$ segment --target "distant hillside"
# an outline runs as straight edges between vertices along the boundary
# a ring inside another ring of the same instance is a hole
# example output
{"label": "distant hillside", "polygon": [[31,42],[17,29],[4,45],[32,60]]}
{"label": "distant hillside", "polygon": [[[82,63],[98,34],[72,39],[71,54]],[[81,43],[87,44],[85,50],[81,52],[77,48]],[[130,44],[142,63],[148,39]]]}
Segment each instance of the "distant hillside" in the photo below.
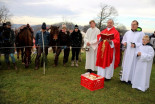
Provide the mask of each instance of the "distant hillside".
{"label": "distant hillside", "polygon": [[[34,31],[34,37],[37,32],[38,31],[41,29],[41,25],[30,25]],[[75,25],[74,23],[68,22],[66,23],[65,23],[68,29],[69,30],[73,30]],[[126,31],[127,31],[125,27],[121,28],[123,27],[116,27],[118,31],[119,31],[121,35],[124,35]],[[83,26],[79,25],[79,29],[82,31],[86,32],[87,30],[90,26],[88,25]],[[21,26],[26,24],[12,24],[12,28],[15,29],[19,28]],[[63,22],[59,22],[59,23],[52,24],[53,26],[57,26],[60,27],[60,30],[63,23],[64,24]],[[153,34],[154,33],[144,33],[148,35],[149,35],[149,36]],[[50,26],[51,25],[47,25],[48,29]],[[107,27],[105,26],[103,29],[104,29]]]}

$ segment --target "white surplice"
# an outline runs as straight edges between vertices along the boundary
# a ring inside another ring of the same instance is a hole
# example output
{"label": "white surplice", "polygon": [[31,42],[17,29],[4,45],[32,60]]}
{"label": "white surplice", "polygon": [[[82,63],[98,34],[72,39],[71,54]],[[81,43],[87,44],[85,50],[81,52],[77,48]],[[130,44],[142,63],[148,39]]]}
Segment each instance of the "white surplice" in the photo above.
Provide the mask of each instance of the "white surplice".
{"label": "white surplice", "polygon": [[[85,69],[90,69],[94,71],[97,71],[97,69],[95,65],[96,63],[97,48],[97,42],[98,44],[97,39],[97,35],[100,34],[100,30],[96,27],[94,28],[89,28],[87,31],[84,39],[85,45],[84,47],[86,48],[86,47],[90,49],[88,50],[90,51],[86,51],[86,60]],[[90,44],[89,48],[88,46],[86,46],[86,45],[88,41]]]}
{"label": "white surplice", "polygon": [[153,59],[154,55],[154,51],[152,47],[148,45],[144,45],[140,46],[136,53],[136,56],[138,52],[141,52],[141,56],[138,56],[137,59],[136,66],[134,70],[134,73],[132,81],[132,88],[136,88],[142,91],[146,91],[149,87],[150,78],[152,67]]}
{"label": "white surplice", "polygon": [[[130,81],[132,82],[132,76],[134,72],[133,69],[135,68],[136,58],[135,53],[137,48],[142,45],[142,39],[145,34],[142,32],[136,31],[138,32],[134,32],[132,30],[128,31],[127,31],[124,36],[122,42],[123,45],[126,41],[127,42],[127,46],[124,52],[123,60],[122,65],[122,70],[123,68],[122,75],[122,76],[120,80],[123,81],[127,82]],[[131,43],[135,43],[136,47],[134,48],[131,47]]]}

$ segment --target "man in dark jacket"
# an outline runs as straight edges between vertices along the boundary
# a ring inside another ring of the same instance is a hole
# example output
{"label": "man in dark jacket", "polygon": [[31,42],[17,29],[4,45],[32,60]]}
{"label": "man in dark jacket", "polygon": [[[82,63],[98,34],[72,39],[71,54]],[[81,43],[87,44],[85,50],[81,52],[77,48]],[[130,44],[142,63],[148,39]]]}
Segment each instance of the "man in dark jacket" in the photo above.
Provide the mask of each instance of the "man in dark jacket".
{"label": "man in dark jacket", "polygon": [[0,68],[1,66],[1,59],[2,47],[3,44],[1,43],[3,43],[2,34],[4,30],[6,27],[6,23],[3,23],[1,27],[0,25]]}
{"label": "man in dark jacket", "polygon": [[[41,54],[43,51],[43,44],[44,46],[44,50],[45,54],[44,52],[45,55],[43,56],[45,60],[46,60],[48,53],[48,49],[50,33],[46,31],[46,24],[44,23],[43,22],[41,31],[38,31],[35,38],[35,44],[37,48],[37,55],[35,61],[35,70],[38,70],[40,61]],[[41,61],[41,66],[43,66],[43,57]]]}
{"label": "man in dark jacket", "polygon": [[8,68],[9,69],[10,69],[10,65],[9,56],[9,54],[11,58],[14,66],[15,70],[17,70],[17,67],[16,66],[14,54],[15,50],[14,46],[15,42],[15,37],[14,32],[11,28],[11,22],[6,22],[6,29],[5,27],[2,33],[2,39],[3,43],[2,41],[3,48],[4,47],[6,48],[2,49],[3,54],[4,53],[6,64],[7,62]]}
{"label": "man in dark jacket", "polygon": [[57,66],[58,62],[58,58],[60,54],[62,49],[64,49],[64,54],[63,63],[64,67],[65,65],[68,61],[69,54],[70,50],[70,38],[69,33],[70,35],[69,30],[68,32],[65,24],[64,26],[63,24],[62,29],[59,33],[58,38],[58,45],[56,53],[54,62],[54,66]]}
{"label": "man in dark jacket", "polygon": [[[70,37],[71,41],[72,51],[72,59],[71,66],[74,66],[74,63],[76,66],[77,68],[78,66],[78,60],[79,54],[81,47],[80,49],[82,42],[82,35],[78,27],[78,25],[75,25],[74,30],[71,35]],[[76,57],[76,64],[75,64],[74,59],[75,61],[75,55]]]}
{"label": "man in dark jacket", "polygon": [[150,37],[150,43],[153,47],[154,51],[155,49],[155,30],[154,32]]}
{"label": "man in dark jacket", "polygon": [[152,38],[155,38],[155,30],[154,33],[150,36],[150,40]]}
{"label": "man in dark jacket", "polygon": [[3,26],[0,26],[0,68],[1,66],[1,53],[2,41],[2,36]]}

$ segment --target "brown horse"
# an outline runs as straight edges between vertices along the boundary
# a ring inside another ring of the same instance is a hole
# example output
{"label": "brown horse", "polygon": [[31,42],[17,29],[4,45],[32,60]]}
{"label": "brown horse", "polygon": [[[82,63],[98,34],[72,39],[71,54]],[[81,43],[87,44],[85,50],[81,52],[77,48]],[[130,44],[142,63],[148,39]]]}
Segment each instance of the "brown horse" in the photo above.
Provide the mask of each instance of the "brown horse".
{"label": "brown horse", "polygon": [[16,40],[17,54],[17,58],[19,58],[19,53],[21,49],[21,55],[22,61],[25,65],[25,68],[29,67],[29,65],[31,61],[31,51],[33,44],[33,31],[31,27],[30,28],[29,24],[25,25],[24,25],[19,28],[19,31],[17,37],[16,35]]}
{"label": "brown horse", "polygon": [[53,53],[56,53],[57,47],[57,43],[59,31],[59,27],[55,26],[50,25],[52,26],[49,28],[50,36],[50,44],[48,45],[52,46]]}

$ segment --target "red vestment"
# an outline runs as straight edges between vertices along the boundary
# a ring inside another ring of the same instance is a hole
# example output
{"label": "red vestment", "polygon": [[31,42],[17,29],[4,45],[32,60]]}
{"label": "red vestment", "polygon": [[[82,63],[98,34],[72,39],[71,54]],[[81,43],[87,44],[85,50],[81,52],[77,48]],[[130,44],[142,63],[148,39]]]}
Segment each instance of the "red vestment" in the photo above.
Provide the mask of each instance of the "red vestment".
{"label": "red vestment", "polygon": [[[106,29],[101,32],[101,34],[114,34],[114,39],[112,40],[114,44],[114,48],[111,48],[109,42],[108,42],[105,40],[101,41],[98,46],[97,56],[96,65],[97,66],[102,67],[104,69],[107,67],[109,67],[113,60],[113,53],[115,48],[115,56],[114,65],[114,69],[118,67],[118,65],[120,62],[120,37],[119,33],[115,28],[115,27],[111,28],[109,31]],[[100,33],[97,37],[98,40],[98,42],[101,36]]]}

